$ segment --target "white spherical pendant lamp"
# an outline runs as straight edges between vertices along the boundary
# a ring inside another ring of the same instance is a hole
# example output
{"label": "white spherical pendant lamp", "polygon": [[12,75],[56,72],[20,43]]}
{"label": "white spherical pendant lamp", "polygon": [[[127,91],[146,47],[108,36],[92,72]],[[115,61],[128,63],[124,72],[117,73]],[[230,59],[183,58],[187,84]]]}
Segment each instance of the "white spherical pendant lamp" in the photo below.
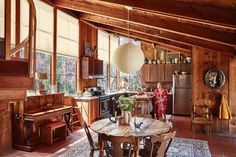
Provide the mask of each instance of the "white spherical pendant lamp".
{"label": "white spherical pendant lamp", "polygon": [[144,55],[140,47],[138,47],[130,43],[129,43],[119,46],[113,54],[112,56],[112,60],[113,64],[122,72],[127,73],[137,72],[136,71],[140,70],[140,69],[144,63]]}

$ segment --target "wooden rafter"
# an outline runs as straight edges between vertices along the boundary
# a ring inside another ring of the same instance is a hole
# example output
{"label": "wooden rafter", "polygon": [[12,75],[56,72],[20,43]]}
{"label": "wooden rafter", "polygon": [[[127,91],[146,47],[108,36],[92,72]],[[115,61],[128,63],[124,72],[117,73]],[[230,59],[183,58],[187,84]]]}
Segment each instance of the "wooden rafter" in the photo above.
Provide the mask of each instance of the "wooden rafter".
{"label": "wooden rafter", "polygon": [[203,23],[226,27],[236,28],[236,1],[231,0],[219,1],[203,1],[199,0],[194,2],[192,1],[180,1],[182,0],[176,1],[171,1],[149,0],[144,1],[130,0],[89,0],[92,1],[108,4],[119,5],[131,6],[135,8],[149,11],[154,12],[165,15],[183,19],[190,21]]}
{"label": "wooden rafter", "polygon": [[79,18],[85,20],[92,22],[103,24],[119,28],[123,28],[128,29],[129,26],[129,29],[135,32],[142,33],[151,36],[153,36],[181,43],[187,44],[193,46],[202,47],[208,49],[226,52],[233,54],[236,54],[236,51],[234,47],[214,42],[209,41],[207,42],[204,40],[186,36],[174,33],[169,32],[167,31],[163,31],[159,29],[147,27],[135,24],[130,23],[130,24],[127,22],[101,16],[98,16],[90,14],[84,13],[80,13]]}
{"label": "wooden rafter", "polygon": [[[152,28],[158,28],[158,29],[187,36],[188,36],[209,41],[216,42],[224,44],[231,46],[235,46],[235,41],[236,35],[235,30],[226,30],[221,28],[215,29],[210,27],[200,26],[193,24],[186,23],[183,21],[173,18],[168,18],[154,14],[149,12],[143,11],[132,10],[130,13],[129,20],[131,23],[138,24]],[[64,0],[53,0],[55,6],[74,10],[82,12],[90,13],[95,15],[99,15],[112,18],[117,19],[124,21],[128,21],[127,15],[127,11],[124,7],[120,7],[116,6],[114,7],[102,5],[103,4],[85,1],[81,1],[77,0],[78,1]]]}
{"label": "wooden rafter", "polygon": [[172,50],[177,50],[181,52],[186,52],[190,53],[192,49],[192,47],[187,45],[177,43],[172,41],[167,41],[169,40],[162,39],[155,37],[144,35],[144,34],[131,31],[128,32],[127,30],[110,26],[105,25],[101,24],[97,24],[95,25],[102,29],[108,31],[128,37],[140,40],[141,41],[145,41],[149,43],[157,43],[161,48],[161,46],[167,48],[168,46],[168,49],[172,48]]}

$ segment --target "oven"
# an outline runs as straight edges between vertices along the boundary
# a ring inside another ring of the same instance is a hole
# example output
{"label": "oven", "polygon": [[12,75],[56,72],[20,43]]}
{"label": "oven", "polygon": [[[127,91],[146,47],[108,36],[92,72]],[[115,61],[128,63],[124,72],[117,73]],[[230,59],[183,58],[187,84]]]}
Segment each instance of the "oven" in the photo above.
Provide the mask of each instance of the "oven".
{"label": "oven", "polygon": [[100,113],[100,117],[104,117],[102,118],[106,117],[109,117],[111,108],[110,105],[110,96],[100,96],[99,99],[99,105]]}

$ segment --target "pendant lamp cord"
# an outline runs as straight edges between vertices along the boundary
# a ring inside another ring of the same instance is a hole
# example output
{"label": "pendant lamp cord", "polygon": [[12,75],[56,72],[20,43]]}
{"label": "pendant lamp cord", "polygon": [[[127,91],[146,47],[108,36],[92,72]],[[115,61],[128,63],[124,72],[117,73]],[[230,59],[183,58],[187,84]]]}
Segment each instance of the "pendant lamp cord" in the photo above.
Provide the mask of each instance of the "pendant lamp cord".
{"label": "pendant lamp cord", "polygon": [[129,26],[130,28],[129,19],[129,11],[130,9],[128,7],[128,39],[129,37]]}

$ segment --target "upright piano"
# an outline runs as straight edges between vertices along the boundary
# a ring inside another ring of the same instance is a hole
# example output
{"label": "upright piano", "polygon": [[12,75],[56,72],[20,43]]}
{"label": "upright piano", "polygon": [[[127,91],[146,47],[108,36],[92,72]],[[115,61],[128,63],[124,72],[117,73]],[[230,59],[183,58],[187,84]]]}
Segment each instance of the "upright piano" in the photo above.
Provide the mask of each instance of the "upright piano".
{"label": "upright piano", "polygon": [[27,97],[27,101],[17,104],[13,104],[13,113],[12,117],[13,127],[13,147],[21,150],[32,151],[34,146],[40,143],[40,128],[44,125],[53,121],[62,121],[66,123],[69,130],[71,125],[69,123],[72,111],[72,106],[68,106],[64,105],[64,93],[58,93],[54,94],[40,95]]}

